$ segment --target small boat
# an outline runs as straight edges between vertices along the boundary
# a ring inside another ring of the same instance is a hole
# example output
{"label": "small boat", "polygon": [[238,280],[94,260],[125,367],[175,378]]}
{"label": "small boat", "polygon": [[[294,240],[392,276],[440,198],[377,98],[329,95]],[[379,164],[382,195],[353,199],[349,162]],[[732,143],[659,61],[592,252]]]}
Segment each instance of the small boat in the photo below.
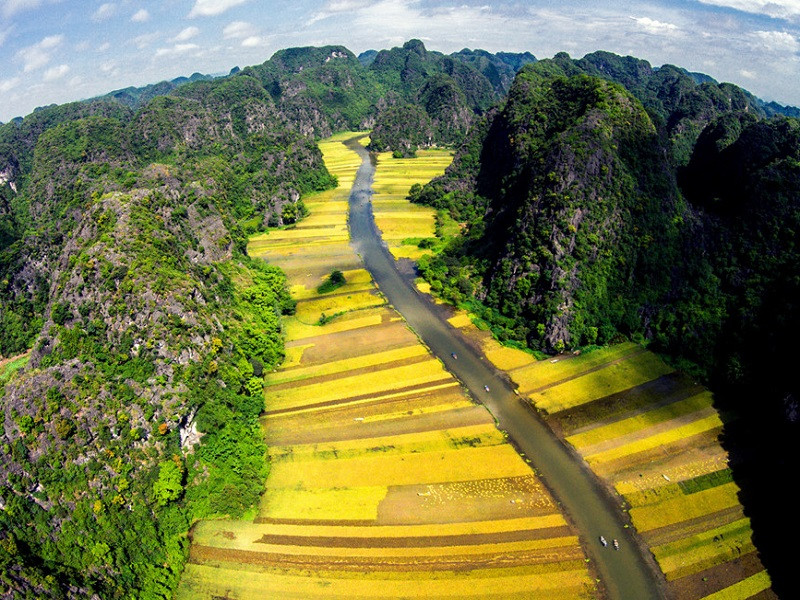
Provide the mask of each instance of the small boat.
{"label": "small boat", "polygon": [[606,547],[608,543],[607,542],[603,535],[599,535],[599,540],[603,547]]}
{"label": "small boat", "polygon": [[619,543],[617,539],[613,539],[613,542],[612,542],[615,549],[615,550],[619,550]]}
{"label": "small boat", "polygon": [[484,385],[484,388],[487,393],[488,391],[489,393],[490,389],[488,385]]}
{"label": "small boat", "polygon": [[458,358],[456,354],[457,353],[451,353],[451,355],[453,359],[457,359]]}

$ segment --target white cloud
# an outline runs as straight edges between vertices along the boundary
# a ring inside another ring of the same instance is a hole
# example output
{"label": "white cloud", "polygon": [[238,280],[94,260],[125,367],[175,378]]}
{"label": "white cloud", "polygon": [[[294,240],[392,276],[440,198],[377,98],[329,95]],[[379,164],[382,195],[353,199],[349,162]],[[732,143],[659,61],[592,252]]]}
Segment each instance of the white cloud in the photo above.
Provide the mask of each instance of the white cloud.
{"label": "white cloud", "polygon": [[179,42],[186,41],[194,37],[200,33],[199,28],[191,26],[184,29],[175,36],[174,41]]}
{"label": "white cloud", "polygon": [[110,49],[111,45],[109,42],[105,42],[103,43],[97,47],[97,51],[100,52],[104,52]]}
{"label": "white cloud", "polygon": [[5,16],[9,17],[19,12],[32,9],[37,7],[41,4],[41,0],[6,0],[3,4],[2,11]]}
{"label": "white cloud", "polygon": [[741,69],[739,72],[740,75],[748,79],[755,79],[757,75],[755,72],[749,70]]}
{"label": "white cloud", "polygon": [[133,22],[137,22],[141,23],[146,22],[150,19],[150,13],[145,9],[141,9],[133,14],[130,20]]}
{"label": "white cloud", "polygon": [[335,15],[348,12],[352,12],[368,6],[370,2],[366,0],[332,0],[327,3],[323,9],[312,16],[306,24],[309,25],[328,18]]}
{"label": "white cloud", "polygon": [[0,92],[5,93],[18,86],[21,80],[20,77],[13,77],[5,80],[0,80]]}
{"label": "white cloud", "polygon": [[4,44],[9,35],[11,31],[10,27],[2,31],[0,31],[0,48]]}
{"label": "white cloud", "polygon": [[44,81],[52,81],[63,78],[70,70],[70,66],[64,64],[57,66],[53,67],[45,71],[43,78]]}
{"label": "white cloud", "polygon": [[221,14],[234,7],[249,1],[247,0],[195,0],[195,4],[189,14],[189,17],[206,16],[213,16]]}
{"label": "white cloud", "polygon": [[145,34],[135,37],[131,41],[137,48],[141,50],[146,48],[149,46],[159,38],[161,37],[161,32],[153,32],[151,33]]}
{"label": "white cloud", "polygon": [[24,63],[23,72],[29,72],[45,66],[51,60],[51,51],[60,45],[64,39],[64,35],[55,35],[46,37],[36,44],[21,49],[16,53],[16,58]]}
{"label": "white cloud", "polygon": [[732,8],[739,11],[779,18],[793,18],[800,17],[800,0],[698,0],[702,3],[717,6]]}
{"label": "white cloud", "polygon": [[99,66],[99,70],[106,75],[111,76],[115,76],[119,75],[120,71],[115,61],[111,60],[104,63]]}
{"label": "white cloud", "polygon": [[770,52],[781,54],[790,53],[796,53],[800,48],[800,43],[794,36],[787,32],[783,31],[756,31],[751,34],[751,47],[756,50],[764,50]]}
{"label": "white cloud", "polygon": [[242,40],[241,45],[244,47],[254,47],[265,46],[267,43],[267,39],[260,36],[250,36]]}
{"label": "white cloud", "polygon": [[64,39],[64,35],[54,35],[52,36],[48,36],[42,39],[37,45],[44,49],[50,49],[54,48],[58,46],[62,43]]}
{"label": "white cloud", "polygon": [[171,48],[160,48],[156,50],[155,56],[157,57],[186,54],[199,49],[200,48],[197,44],[191,43],[185,44],[176,44]]}
{"label": "white cloud", "polygon": [[658,35],[668,34],[676,31],[678,27],[671,23],[655,20],[648,17],[635,17],[631,16],[630,18],[638,24],[640,28],[651,34]]}
{"label": "white cloud", "polygon": [[241,21],[233,21],[226,26],[223,30],[223,35],[225,39],[236,39],[249,37],[255,35],[257,31],[256,27],[249,23]]}
{"label": "white cloud", "polygon": [[94,12],[91,18],[94,22],[99,22],[107,20],[113,16],[116,11],[116,6],[112,3],[104,3]]}

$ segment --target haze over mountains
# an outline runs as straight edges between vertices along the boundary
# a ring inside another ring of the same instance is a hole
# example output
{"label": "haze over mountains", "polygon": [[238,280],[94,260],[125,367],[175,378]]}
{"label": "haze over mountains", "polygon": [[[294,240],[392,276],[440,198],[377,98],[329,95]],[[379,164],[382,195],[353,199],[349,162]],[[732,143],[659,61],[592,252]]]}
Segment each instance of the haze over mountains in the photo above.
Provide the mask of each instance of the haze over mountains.
{"label": "haze over mountains", "polygon": [[239,515],[256,501],[268,469],[256,418],[264,408],[262,376],[284,358],[278,316],[294,309],[279,271],[249,259],[244,248],[247,234],[303,219],[302,195],[334,185],[314,141],[340,130],[371,130],[372,148],[412,157],[417,149],[435,145],[457,147],[456,159],[444,176],[412,192],[412,199],[444,210],[464,228],[442,254],[419,265],[435,291],[453,302],[469,301],[502,339],[549,353],[628,338],[647,343],[713,386],[725,401],[775,433],[763,456],[795,456],[797,391],[790,349],[798,336],[800,189],[800,127],[796,109],[763,102],[745,90],[669,65],[654,70],[646,61],[599,52],[574,60],[564,53],[538,62],[530,53],[431,52],[417,39],[396,48],[356,56],[343,46],[292,48],[221,78],[200,77],[123,90],[90,101],[47,107],[0,127],[0,357],[31,351],[28,366],[3,383],[0,477],[0,579],[7,590],[32,597],[123,597],[133,589],[150,598],[170,597],[186,557],[186,531],[191,520],[215,514]]}

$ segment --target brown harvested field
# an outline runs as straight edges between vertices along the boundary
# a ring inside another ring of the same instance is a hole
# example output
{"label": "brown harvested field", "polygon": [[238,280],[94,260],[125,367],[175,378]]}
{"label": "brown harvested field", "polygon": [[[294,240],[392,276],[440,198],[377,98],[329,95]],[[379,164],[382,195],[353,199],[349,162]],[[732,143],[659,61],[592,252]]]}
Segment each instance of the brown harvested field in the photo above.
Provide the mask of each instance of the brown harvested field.
{"label": "brown harvested field", "polygon": [[[677,598],[689,600],[699,600],[744,580],[763,571],[763,567],[756,553],[751,552],[725,564],[716,566],[678,580],[672,586],[676,593]],[[774,596],[763,596],[763,598],[774,598]],[[759,596],[750,596],[754,599]]]}
{"label": "brown harvested field", "polygon": [[[257,517],[250,521],[203,521],[194,527],[189,563],[179,590],[178,598],[395,598],[406,597],[471,598],[528,598],[534,590],[549,598],[596,598],[598,594],[575,531],[536,475],[497,429],[490,413],[471,400],[439,360],[432,357],[395,311],[375,292],[357,257],[340,239],[346,223],[348,188],[319,194],[306,204],[312,213],[300,226],[253,238],[252,252],[287,270],[293,295],[299,300],[296,316],[285,319],[286,366],[266,376],[265,413],[260,419],[272,464]],[[319,144],[330,170],[346,183],[359,162],[346,158],[353,154],[336,140]],[[322,297],[314,290],[333,268],[344,269],[348,285]],[[321,326],[316,321],[322,313],[343,313]]]}
{"label": "brown harvested field", "polygon": [[565,437],[631,417],[636,414],[643,414],[651,410],[685,398],[703,391],[703,387],[695,383],[688,377],[679,373],[671,373],[627,390],[601,398],[587,405],[565,410],[555,414],[551,420]]}
{"label": "brown harvested field", "polygon": [[687,519],[675,524],[667,525],[651,531],[644,532],[642,536],[647,542],[649,546],[654,547],[675,542],[681,539],[729,524],[743,518],[744,514],[743,506],[737,504],[712,513],[707,513],[695,518]]}
{"label": "brown harvested field", "polygon": [[473,404],[463,396],[456,384],[443,388],[424,390],[352,406],[336,406],[326,410],[289,414],[261,419],[266,435],[275,445],[285,446],[304,443],[326,442],[347,439],[360,439],[396,433],[400,434],[452,428],[468,425],[492,423],[491,416],[483,409]]}
{"label": "brown harvested field", "polygon": [[328,363],[357,356],[359,349],[368,344],[373,347],[375,353],[419,343],[415,335],[400,321],[393,322],[389,320],[391,313],[387,308],[357,311],[360,317],[377,316],[378,320],[376,325],[323,334],[320,328],[314,328],[314,334],[299,340],[287,342],[287,348],[297,345],[313,345],[303,352],[303,365],[308,365]]}
{"label": "brown harvested field", "polygon": [[[445,523],[455,520],[512,519],[521,516],[543,516],[556,513],[556,508],[550,496],[534,478],[524,476],[495,480],[476,480],[456,483],[398,486],[391,486],[378,509],[378,517],[383,522],[394,524]],[[562,528],[558,528],[559,535],[567,535]]]}

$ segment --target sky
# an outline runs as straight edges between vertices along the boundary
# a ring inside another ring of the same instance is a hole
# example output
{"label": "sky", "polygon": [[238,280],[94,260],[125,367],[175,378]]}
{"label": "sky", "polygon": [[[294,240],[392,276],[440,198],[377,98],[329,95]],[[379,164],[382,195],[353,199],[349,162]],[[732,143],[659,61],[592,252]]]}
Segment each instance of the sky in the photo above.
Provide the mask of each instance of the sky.
{"label": "sky", "polygon": [[528,0],[524,1],[418,0],[0,0],[0,122],[26,115],[39,106],[88,98],[132,85],[140,86],[198,72],[210,74],[228,73],[231,68],[263,63],[278,49],[296,46],[342,44],[357,54],[366,50],[392,48],[412,38],[422,39],[428,49],[449,53],[465,48],[515,52],[528,51],[543,59],[565,50],[576,59],[599,49],[645,59],[655,66],[670,63],[740,85],[764,99],[800,107],[800,0]]}

